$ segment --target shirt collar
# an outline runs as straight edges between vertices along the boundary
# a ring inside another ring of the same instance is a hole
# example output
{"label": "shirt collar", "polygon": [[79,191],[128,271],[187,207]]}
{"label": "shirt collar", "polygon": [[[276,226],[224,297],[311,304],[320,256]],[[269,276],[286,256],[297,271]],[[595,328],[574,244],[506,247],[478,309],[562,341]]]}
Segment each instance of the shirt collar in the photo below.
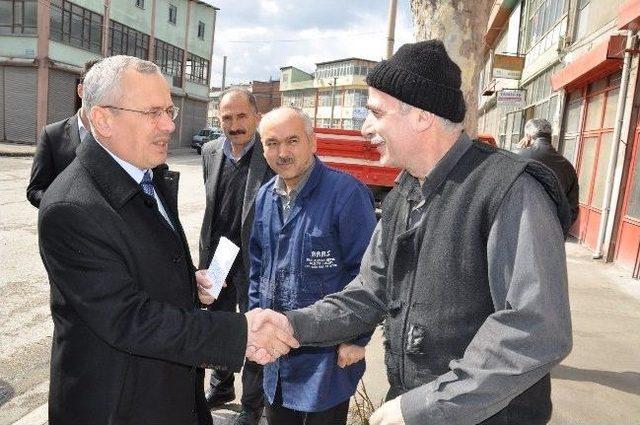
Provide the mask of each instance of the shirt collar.
{"label": "shirt collar", "polygon": [[78,129],[79,136],[81,143],[83,140],[89,132],[89,130],[85,127],[83,122],[81,118],[81,114],[82,108],[80,108],[77,113]]}
{"label": "shirt collar", "polygon": [[255,132],[251,139],[244,147],[241,153],[239,158],[236,160],[233,155],[231,145],[231,143],[229,139],[225,137],[223,144],[223,152],[226,157],[235,163],[239,161],[243,158],[248,151],[253,147],[255,143],[256,137]]}
{"label": "shirt collar", "polygon": [[274,191],[279,195],[293,199],[301,192],[308,181],[313,170],[315,165],[316,158],[313,155],[311,163],[307,170],[304,173],[301,179],[295,187],[287,194],[286,184],[283,179],[280,175],[276,175],[274,187]]}
{"label": "shirt collar", "polygon": [[96,139],[96,141],[131,177],[137,184],[140,184],[147,170],[150,172],[150,176],[153,180],[153,170],[149,169],[144,170],[138,168],[132,164],[122,159],[117,156],[104,146]]}

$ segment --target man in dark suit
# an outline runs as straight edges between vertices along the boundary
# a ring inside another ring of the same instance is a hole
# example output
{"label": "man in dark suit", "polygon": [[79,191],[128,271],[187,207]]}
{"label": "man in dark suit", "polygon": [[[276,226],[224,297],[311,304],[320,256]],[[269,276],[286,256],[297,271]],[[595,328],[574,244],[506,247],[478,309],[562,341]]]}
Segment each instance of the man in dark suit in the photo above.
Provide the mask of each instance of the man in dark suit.
{"label": "man in dark suit", "polygon": [[[248,307],[248,293],[249,241],[253,220],[255,199],[259,188],[272,177],[273,173],[265,161],[259,136],[256,131],[260,116],[258,112],[255,97],[247,90],[231,89],[222,93],[220,100],[219,116],[224,136],[206,144],[202,149],[203,169],[206,197],[206,207],[201,231],[199,264],[201,269],[208,268],[221,236],[226,237],[242,249],[234,264],[219,298],[211,305],[210,310],[236,312],[236,304],[240,312],[245,313]],[[260,366],[247,361],[242,372],[243,390],[241,402],[243,411],[236,420],[237,425],[257,424],[263,409],[262,372]],[[235,399],[234,373],[223,367],[212,369],[209,389],[206,396],[209,407],[218,406]]]}
{"label": "man in dark suit", "polygon": [[[81,107],[76,114],[63,120],[45,126],[42,131],[36,149],[33,161],[30,180],[27,189],[27,198],[32,205],[38,208],[43,194],[57,176],[72,162],[76,155],[76,150],[82,140],[89,132],[89,119]],[[80,82],[76,88],[78,96],[82,98],[83,86],[82,82],[86,74],[99,59],[91,59],[85,63]]]}
{"label": "man in dark suit", "polygon": [[156,64],[129,56],[114,56],[103,59],[86,75],[82,104],[90,116],[92,133],[78,148],[77,157],[60,175],[45,193],[39,211],[39,239],[41,254],[51,285],[51,307],[54,329],[52,347],[49,404],[49,424],[58,424],[212,424],[212,419],[205,403],[202,367],[224,365],[234,370],[240,369],[245,355],[261,363],[272,361],[297,343],[291,336],[291,329],[279,330],[268,321],[268,312],[242,314],[199,310],[195,283],[208,280],[199,272],[195,274],[184,233],[178,217],[177,200],[178,176],[165,166],[168,145],[178,111],[173,105],[168,85]]}

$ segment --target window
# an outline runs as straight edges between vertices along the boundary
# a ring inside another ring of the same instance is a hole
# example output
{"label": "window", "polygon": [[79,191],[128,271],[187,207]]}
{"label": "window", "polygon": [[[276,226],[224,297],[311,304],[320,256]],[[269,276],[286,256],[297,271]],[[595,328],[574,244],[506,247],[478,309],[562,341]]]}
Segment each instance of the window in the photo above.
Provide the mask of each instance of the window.
{"label": "window", "polygon": [[170,4],[169,7],[169,16],[168,20],[170,24],[171,23],[175,25],[177,21],[177,7],[174,5]]}
{"label": "window", "polygon": [[199,21],[198,26],[198,38],[204,40],[205,30],[205,23],[201,21]]}
{"label": "window", "polygon": [[64,0],[51,0],[50,37],[52,40],[61,42],[76,47],[98,53],[101,53],[102,45],[102,31],[103,17],[99,14]]}
{"label": "window", "polygon": [[147,59],[149,51],[149,36],[132,28],[112,20],[110,20],[109,33],[109,55],[117,55],[121,54],[133,56],[143,59]]}
{"label": "window", "polygon": [[331,106],[331,91],[322,91],[324,92],[320,92],[318,100],[319,105],[317,106]]}
{"label": "window", "polygon": [[587,32],[587,25],[589,20],[590,4],[590,0],[579,0],[577,7],[577,14],[575,28],[575,32],[576,40],[583,38]]}
{"label": "window", "polygon": [[313,90],[307,90],[303,92],[303,108],[311,108],[315,106],[315,91]]}
{"label": "window", "polygon": [[528,10],[528,16],[525,21],[527,28],[526,32],[527,36],[526,49],[527,57],[527,61],[532,61],[553,46],[557,46],[558,41],[565,28],[566,20],[566,15],[565,11],[568,1],[564,0],[541,0],[530,2]]}
{"label": "window", "polygon": [[187,59],[186,68],[186,72],[187,80],[200,84],[205,85],[207,84],[209,67],[209,61],[201,57],[189,53]]}
{"label": "window", "polygon": [[0,0],[0,35],[35,35],[37,32],[37,0]]}
{"label": "window", "polygon": [[344,106],[349,107],[366,107],[367,102],[368,98],[368,94],[367,90],[359,89],[350,89],[346,91],[345,98],[345,102]]}
{"label": "window", "polygon": [[135,0],[135,6],[142,9],[146,8],[143,6],[145,5],[144,0]]}
{"label": "window", "polygon": [[174,86],[178,87],[182,87],[182,69],[184,57],[184,51],[177,47],[156,38],[155,53],[155,61],[163,73],[174,77],[173,82]]}

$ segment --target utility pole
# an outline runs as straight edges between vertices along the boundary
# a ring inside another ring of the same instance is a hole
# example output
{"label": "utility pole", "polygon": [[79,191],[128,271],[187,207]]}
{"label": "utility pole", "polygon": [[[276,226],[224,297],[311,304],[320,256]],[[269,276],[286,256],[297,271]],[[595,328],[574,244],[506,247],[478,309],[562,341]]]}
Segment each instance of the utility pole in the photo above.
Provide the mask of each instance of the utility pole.
{"label": "utility pole", "polygon": [[394,45],[395,37],[395,28],[397,9],[397,0],[389,0],[388,26],[387,47],[386,55],[386,59],[389,59],[393,54]]}
{"label": "utility pole", "polygon": [[333,81],[331,95],[331,110],[330,123],[329,128],[333,128],[334,121],[334,117],[335,97],[336,86],[337,80],[337,76],[333,76]]}
{"label": "utility pole", "polygon": [[223,56],[223,67],[222,74],[221,91],[224,91],[225,89],[226,71],[227,60],[227,56]]}

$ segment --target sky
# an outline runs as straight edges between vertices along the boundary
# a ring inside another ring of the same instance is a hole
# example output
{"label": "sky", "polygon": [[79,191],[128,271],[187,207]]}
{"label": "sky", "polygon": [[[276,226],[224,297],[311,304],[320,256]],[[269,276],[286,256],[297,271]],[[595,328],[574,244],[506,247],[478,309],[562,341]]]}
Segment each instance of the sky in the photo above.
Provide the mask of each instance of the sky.
{"label": "sky", "polygon": [[[379,60],[385,55],[388,12],[388,0],[205,0],[219,9],[217,18],[212,66],[212,86],[221,86],[223,56],[227,55],[227,70],[226,85],[259,80],[280,79],[280,67],[294,66],[310,73],[315,72],[315,63],[351,57]],[[409,0],[398,0],[398,9],[396,22],[395,49],[404,43],[413,42],[413,28]]]}

